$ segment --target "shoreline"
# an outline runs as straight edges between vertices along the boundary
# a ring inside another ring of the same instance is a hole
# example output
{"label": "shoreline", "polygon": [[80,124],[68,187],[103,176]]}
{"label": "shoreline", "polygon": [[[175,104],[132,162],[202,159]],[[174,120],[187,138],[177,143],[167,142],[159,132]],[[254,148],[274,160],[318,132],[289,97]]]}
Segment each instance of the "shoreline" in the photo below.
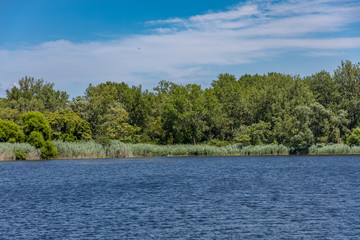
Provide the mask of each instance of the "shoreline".
{"label": "shoreline", "polygon": [[0,163],[11,162],[27,161],[30,162],[34,161],[36,162],[41,161],[64,160],[82,160],[113,159],[129,160],[133,159],[152,158],[171,158],[180,157],[184,158],[199,157],[259,157],[263,156],[278,157],[283,157],[288,156],[286,157],[307,156],[343,156],[356,155],[360,155],[360,153],[324,153],[322,154],[287,154],[289,155],[283,154],[255,154],[245,155],[241,154],[223,155],[177,155],[159,156],[161,155],[155,156],[137,156],[115,157],[75,157],[71,158],[71,157],[66,158],[62,157],[50,159],[34,159],[16,160],[10,159],[4,160],[0,160]]}

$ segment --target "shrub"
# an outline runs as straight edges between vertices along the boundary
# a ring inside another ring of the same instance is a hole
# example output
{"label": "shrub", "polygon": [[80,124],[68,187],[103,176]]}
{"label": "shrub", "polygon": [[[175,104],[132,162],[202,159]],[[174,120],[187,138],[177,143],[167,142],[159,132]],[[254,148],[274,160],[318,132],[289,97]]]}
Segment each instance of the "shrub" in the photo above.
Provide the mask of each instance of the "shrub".
{"label": "shrub", "polygon": [[49,140],[47,140],[41,148],[41,158],[43,159],[47,159],[56,158],[58,154],[57,150],[53,142]]}
{"label": "shrub", "polygon": [[28,139],[27,142],[33,146],[37,147],[35,148],[40,148],[45,145],[43,144],[45,143],[43,135],[39,132],[38,131],[35,131],[31,132],[29,136],[28,135]]}
{"label": "shrub", "polygon": [[40,132],[43,136],[44,140],[49,140],[50,138],[51,133],[51,129],[49,124],[44,117],[42,113],[38,112],[27,112],[21,116],[24,125],[23,129],[24,133],[28,136],[31,132],[35,131]]}
{"label": "shrub", "polygon": [[20,151],[16,151],[15,154],[16,160],[26,160],[27,156],[27,153]]}
{"label": "shrub", "polygon": [[350,136],[347,137],[346,143],[350,145],[360,145],[360,128],[359,127],[355,128],[351,133]]}
{"label": "shrub", "polygon": [[25,137],[24,134],[17,124],[11,121],[5,121],[1,119],[0,120],[0,142],[13,142],[11,143],[17,142],[23,142]]}

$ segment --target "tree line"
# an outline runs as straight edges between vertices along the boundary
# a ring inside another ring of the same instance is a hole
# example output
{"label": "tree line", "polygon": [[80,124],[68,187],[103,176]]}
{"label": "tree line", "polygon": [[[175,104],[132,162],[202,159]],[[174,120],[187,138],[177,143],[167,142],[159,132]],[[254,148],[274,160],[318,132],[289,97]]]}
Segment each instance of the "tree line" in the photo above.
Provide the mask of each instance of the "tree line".
{"label": "tree line", "polygon": [[[144,90],[141,86],[130,86],[123,82],[105,82],[95,86],[90,84],[83,95],[70,100],[66,92],[53,89],[55,84],[31,77],[25,77],[18,81],[18,85],[6,91],[6,97],[0,99],[0,142],[33,142],[38,139],[40,148],[46,146],[50,149],[48,140],[60,140],[70,142],[94,140],[103,143],[115,140],[129,143],[178,144],[194,144],[205,143],[218,146],[234,143],[241,143],[245,145],[282,144],[287,146],[306,147],[320,143],[337,143],[360,144],[360,63],[355,64],[349,61],[342,61],[333,74],[323,71],[304,77],[275,73],[250,75],[246,74],[238,78],[230,74],[221,74],[212,82],[210,87],[203,89],[200,85],[194,84],[181,85],[166,81],[160,81],[153,91]],[[38,129],[41,124],[49,127],[49,132]],[[29,129],[29,124],[33,126]]]}

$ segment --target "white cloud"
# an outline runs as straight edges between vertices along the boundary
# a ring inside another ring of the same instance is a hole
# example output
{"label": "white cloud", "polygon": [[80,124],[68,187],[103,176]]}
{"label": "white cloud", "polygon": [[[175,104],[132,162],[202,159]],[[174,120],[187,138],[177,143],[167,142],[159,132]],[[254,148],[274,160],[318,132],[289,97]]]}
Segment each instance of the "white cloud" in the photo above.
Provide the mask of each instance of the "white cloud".
{"label": "white cloud", "polygon": [[[146,88],[152,88],[159,81],[163,79],[179,82],[203,82],[205,78],[209,81],[219,73],[205,66],[227,66],[248,63],[264,57],[276,56],[277,52],[295,51],[303,51],[302,56],[330,55],[335,51],[341,49],[360,49],[360,34],[351,37],[341,36],[342,30],[351,28],[349,24],[360,23],[360,18],[358,14],[360,3],[356,1],[346,1],[342,2],[327,0],[303,1],[284,1],[274,4],[270,1],[253,1],[243,5],[236,6],[221,12],[211,12],[186,18],[173,18],[162,20],[148,21],[146,26],[153,30],[151,34],[134,35],[116,41],[75,43],[64,40],[48,42],[35,46],[12,50],[0,49],[0,75],[1,87],[9,88],[13,82],[26,75],[32,76],[56,83],[56,87],[77,95],[81,95],[89,83],[98,83],[106,81],[124,81],[130,84],[141,84]],[[318,33],[326,34],[320,37]]]}

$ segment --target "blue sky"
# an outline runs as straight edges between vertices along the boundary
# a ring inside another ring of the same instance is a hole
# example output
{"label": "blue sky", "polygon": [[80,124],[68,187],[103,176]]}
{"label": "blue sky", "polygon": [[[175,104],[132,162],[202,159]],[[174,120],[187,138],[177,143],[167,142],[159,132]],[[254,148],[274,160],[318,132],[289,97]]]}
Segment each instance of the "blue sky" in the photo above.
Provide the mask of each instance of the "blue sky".
{"label": "blue sky", "polygon": [[244,1],[222,0],[193,1],[183,0],[124,1],[96,0],[0,0],[0,96],[5,96],[5,90],[14,86],[21,77],[28,75],[55,83],[55,88],[66,91],[73,97],[82,95],[89,83],[96,84],[107,81],[125,82],[131,85],[141,85],[150,91],[161,80],[169,80],[180,84],[195,83],[208,87],[218,74],[227,72],[239,77],[244,74],[263,74],[269,72],[278,72],[306,76],[324,69],[332,73],[342,60],[360,61],[360,0],[292,0],[262,1],[256,0]]}

